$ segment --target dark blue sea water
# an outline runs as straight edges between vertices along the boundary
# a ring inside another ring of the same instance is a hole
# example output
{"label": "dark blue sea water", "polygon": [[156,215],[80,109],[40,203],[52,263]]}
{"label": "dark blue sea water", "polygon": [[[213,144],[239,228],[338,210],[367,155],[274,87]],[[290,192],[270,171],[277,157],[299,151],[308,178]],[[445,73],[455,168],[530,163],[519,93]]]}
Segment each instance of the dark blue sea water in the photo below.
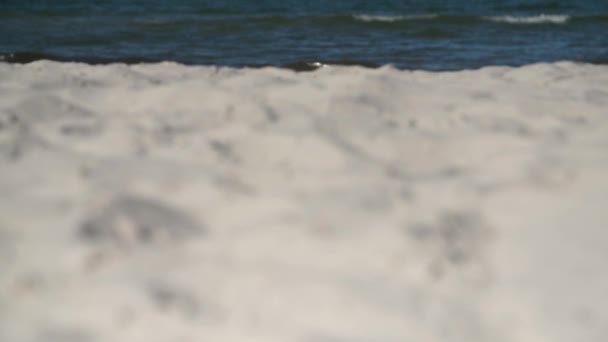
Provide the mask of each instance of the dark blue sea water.
{"label": "dark blue sea water", "polygon": [[346,64],[352,63],[372,66],[390,64],[402,68],[440,70],[475,68],[488,65],[516,65],[563,60],[594,62],[608,62],[608,0],[458,0],[450,1],[428,0],[307,0],[171,0],[38,0],[0,0],[0,59],[11,62],[26,62],[42,58],[93,63],[155,61],[167,60],[190,64],[238,66],[272,65],[305,68],[315,62]]}

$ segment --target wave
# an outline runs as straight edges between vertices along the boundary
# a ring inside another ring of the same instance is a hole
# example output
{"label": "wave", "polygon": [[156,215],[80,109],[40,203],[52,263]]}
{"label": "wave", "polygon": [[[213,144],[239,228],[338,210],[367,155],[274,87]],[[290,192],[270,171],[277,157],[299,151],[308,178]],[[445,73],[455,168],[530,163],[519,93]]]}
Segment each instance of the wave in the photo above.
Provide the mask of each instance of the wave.
{"label": "wave", "polygon": [[354,25],[368,25],[377,28],[396,29],[421,23],[458,25],[462,26],[489,23],[500,25],[534,25],[538,26],[547,25],[594,23],[604,24],[608,23],[608,14],[580,15],[552,14],[544,14],[528,16],[521,15],[477,16],[436,14],[388,15],[362,14],[300,15],[272,15],[259,14],[206,16],[196,15],[177,18],[169,17],[137,18],[129,22],[130,25],[144,29],[159,30],[178,30],[182,28],[203,27],[213,30],[219,28],[223,30],[236,31],[249,29],[255,24],[262,24],[264,29],[270,29],[274,27],[282,28],[288,25],[307,25],[311,27],[330,27]]}
{"label": "wave", "polygon": [[439,16],[436,14],[430,14],[414,15],[402,16],[380,15],[370,15],[363,14],[359,15],[354,15],[351,17],[358,21],[369,22],[392,22],[408,20],[417,20],[434,19]]}
{"label": "wave", "polygon": [[538,62],[550,63],[560,61],[568,61],[580,64],[603,65],[608,65],[608,56],[592,56],[567,60],[549,60],[529,61],[525,63],[498,64],[488,61],[484,63],[454,67],[431,68],[405,64],[394,61],[380,61],[374,62],[368,59],[353,60],[349,59],[329,59],[305,60],[286,62],[277,61],[273,63],[253,64],[249,63],[225,64],[203,60],[190,61],[179,59],[168,59],[132,56],[128,57],[102,57],[57,55],[40,52],[24,52],[4,53],[0,52],[0,63],[19,64],[28,64],[33,62],[46,60],[67,63],[81,63],[92,65],[124,64],[128,65],[139,64],[151,64],[169,61],[185,65],[192,65],[216,67],[243,68],[257,68],[274,67],[286,69],[298,72],[308,72],[328,67],[356,67],[374,69],[386,66],[399,70],[452,71],[474,69],[487,66],[498,65],[515,67]]}
{"label": "wave", "polygon": [[[608,14],[580,15],[552,14],[543,14],[526,16],[510,15],[482,16],[451,15],[437,14],[403,15],[382,15],[356,14],[344,19],[354,20],[359,23],[370,24],[378,23],[388,25],[406,25],[413,22],[420,21],[426,21],[436,23],[441,23],[459,25],[470,25],[479,24],[485,22],[492,22],[498,24],[529,25],[554,25],[576,23],[608,23]],[[335,18],[340,18],[340,15]]]}
{"label": "wave", "polygon": [[26,64],[42,60],[46,60],[58,62],[75,63],[83,63],[93,65],[101,65],[117,63],[128,64],[150,63],[163,62],[163,60],[144,57],[139,57],[135,56],[131,57],[99,57],[70,55],[60,55],[43,52],[33,52],[26,51],[22,52],[0,53],[0,62],[12,64]]}
{"label": "wave", "polygon": [[588,15],[548,14],[531,15],[529,16],[521,15],[472,16],[460,15],[429,14],[411,15],[379,15],[359,14],[346,17],[338,15],[333,18],[337,19],[339,18],[353,20],[357,22],[370,24],[377,23],[398,25],[402,24],[406,24],[410,22],[423,21],[461,25],[477,24],[485,22],[491,22],[499,24],[530,25],[549,25],[579,23],[593,23],[608,24],[608,14],[604,13]]}
{"label": "wave", "polygon": [[179,63],[185,65],[199,65],[220,67],[220,66],[240,68],[256,68],[275,67],[287,69],[298,72],[302,72],[313,71],[324,67],[341,66],[352,66],[375,69],[384,65],[364,60],[317,60],[311,61],[307,60],[292,62],[265,64],[228,64],[224,65],[204,61],[206,60],[190,61],[180,60],[178,59],[170,60],[159,58],[142,57],[138,56],[116,57],[110,57],[104,56],[100,57],[50,54],[45,52],[13,52],[11,53],[0,53],[0,63],[19,64],[28,64],[34,62],[47,60],[50,61],[68,63],[82,63],[92,65],[126,64],[126,65],[159,63],[169,61]]}
{"label": "wave", "polygon": [[508,15],[504,16],[497,16],[483,17],[483,19],[495,22],[505,23],[512,24],[545,24],[549,23],[554,24],[563,24],[568,22],[572,18],[567,15],[550,15],[540,14],[542,15],[530,16],[512,16]]}

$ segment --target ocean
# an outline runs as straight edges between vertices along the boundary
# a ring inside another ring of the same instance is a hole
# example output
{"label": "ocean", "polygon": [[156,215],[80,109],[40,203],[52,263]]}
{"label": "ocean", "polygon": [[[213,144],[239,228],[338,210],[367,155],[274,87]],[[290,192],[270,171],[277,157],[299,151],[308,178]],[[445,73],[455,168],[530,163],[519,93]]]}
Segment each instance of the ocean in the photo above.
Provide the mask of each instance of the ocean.
{"label": "ocean", "polygon": [[608,1],[523,0],[489,1],[389,0],[367,1],[356,0],[308,1],[282,0],[230,0],[220,1],[174,0],[112,0],[100,1],[78,0],[31,1],[21,0],[0,0],[0,60],[16,63],[28,62],[43,59],[86,62],[93,64],[119,62],[129,63],[171,61],[187,64],[241,67],[270,65],[306,71],[327,64],[351,64],[373,67],[389,64],[402,69],[453,70],[477,68],[489,65],[503,65],[516,66],[540,62],[569,61],[603,63],[608,62]]}

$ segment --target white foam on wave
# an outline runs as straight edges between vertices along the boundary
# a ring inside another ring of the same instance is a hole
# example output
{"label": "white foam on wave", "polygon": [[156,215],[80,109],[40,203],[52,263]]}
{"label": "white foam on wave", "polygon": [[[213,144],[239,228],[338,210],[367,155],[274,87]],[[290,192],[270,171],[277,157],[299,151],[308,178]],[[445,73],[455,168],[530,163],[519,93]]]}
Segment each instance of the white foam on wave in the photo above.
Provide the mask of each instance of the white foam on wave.
{"label": "white foam on wave", "polygon": [[426,15],[415,15],[401,16],[379,15],[353,15],[354,19],[366,22],[392,22],[406,20],[417,20],[432,19],[438,16],[434,14],[428,14]]}
{"label": "white foam on wave", "polygon": [[484,19],[496,22],[508,23],[513,24],[541,24],[545,23],[560,24],[566,23],[571,17],[567,15],[548,15],[542,14],[535,16],[524,16],[520,17],[516,16],[498,16],[484,17]]}

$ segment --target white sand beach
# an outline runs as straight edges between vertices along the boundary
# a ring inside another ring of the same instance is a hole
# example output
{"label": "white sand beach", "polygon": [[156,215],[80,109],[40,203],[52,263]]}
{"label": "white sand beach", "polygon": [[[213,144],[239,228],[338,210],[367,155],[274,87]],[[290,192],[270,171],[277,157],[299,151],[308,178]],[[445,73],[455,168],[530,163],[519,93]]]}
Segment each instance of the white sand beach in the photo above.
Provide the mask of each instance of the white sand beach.
{"label": "white sand beach", "polygon": [[197,341],[330,342],[442,342],[463,341],[606,342],[608,333],[608,66],[562,63],[438,73],[384,68],[328,67],[307,74],[278,69],[237,69],[185,66],[173,63],[98,66],[42,61],[24,65],[0,63],[0,342],[193,342]]}

